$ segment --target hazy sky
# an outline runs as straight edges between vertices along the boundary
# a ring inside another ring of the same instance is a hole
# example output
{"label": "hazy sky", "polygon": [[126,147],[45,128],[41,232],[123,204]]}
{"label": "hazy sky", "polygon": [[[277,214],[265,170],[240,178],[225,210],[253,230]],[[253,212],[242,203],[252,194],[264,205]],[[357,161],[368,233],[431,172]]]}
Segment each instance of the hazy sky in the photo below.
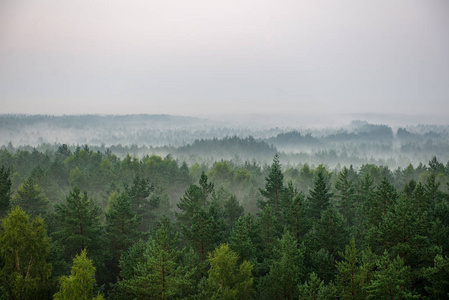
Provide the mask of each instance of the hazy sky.
{"label": "hazy sky", "polygon": [[347,1],[227,0],[223,1],[203,0],[80,0],[72,1],[50,0],[0,0],[0,113],[76,114],[81,113],[135,113],[193,115],[214,115],[221,113],[304,115],[400,113],[411,116],[429,115],[449,120],[449,0],[357,0]]}

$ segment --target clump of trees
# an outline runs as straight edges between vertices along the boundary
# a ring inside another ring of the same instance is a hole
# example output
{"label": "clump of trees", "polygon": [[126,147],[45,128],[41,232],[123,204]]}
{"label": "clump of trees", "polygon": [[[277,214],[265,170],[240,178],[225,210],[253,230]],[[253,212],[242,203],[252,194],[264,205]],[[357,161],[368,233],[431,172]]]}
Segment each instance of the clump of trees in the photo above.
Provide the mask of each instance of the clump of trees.
{"label": "clump of trees", "polygon": [[449,296],[449,217],[448,168],[434,156],[428,163],[391,170],[387,167],[368,164],[357,169],[351,166],[331,169],[323,165],[282,166],[280,155],[275,155],[271,164],[261,165],[255,162],[218,161],[211,165],[188,165],[171,157],[147,156],[141,159],[129,156],[122,159],[108,152],[95,152],[86,146],[73,152],[62,146],[56,151],[34,152],[0,150],[0,299],[195,299],[412,299],[417,298],[440,299]]}

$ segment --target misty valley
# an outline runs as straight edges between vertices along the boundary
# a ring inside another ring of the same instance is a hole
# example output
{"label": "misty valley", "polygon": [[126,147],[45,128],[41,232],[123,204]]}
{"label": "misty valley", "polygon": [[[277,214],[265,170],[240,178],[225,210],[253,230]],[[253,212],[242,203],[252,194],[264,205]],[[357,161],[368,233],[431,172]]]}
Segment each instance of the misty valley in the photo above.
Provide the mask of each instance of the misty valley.
{"label": "misty valley", "polygon": [[359,120],[337,125],[313,126],[248,118],[244,120],[217,120],[167,115],[3,115],[0,119],[0,299],[445,299],[449,297],[449,126],[420,124],[395,126]]}

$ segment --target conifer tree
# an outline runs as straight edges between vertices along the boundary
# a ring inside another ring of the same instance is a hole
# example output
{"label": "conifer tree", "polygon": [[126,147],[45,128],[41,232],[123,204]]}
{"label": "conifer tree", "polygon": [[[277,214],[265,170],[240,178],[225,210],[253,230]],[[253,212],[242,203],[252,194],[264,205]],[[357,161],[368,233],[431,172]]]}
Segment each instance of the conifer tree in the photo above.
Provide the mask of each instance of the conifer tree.
{"label": "conifer tree", "polygon": [[297,290],[297,286],[304,272],[304,267],[303,263],[304,255],[303,256],[304,246],[298,249],[296,239],[287,231],[285,231],[281,239],[278,240],[273,252],[273,259],[271,264],[269,273],[265,276],[261,282],[261,291],[260,298],[265,299],[295,299],[298,297]]}
{"label": "conifer tree", "polygon": [[347,245],[344,253],[340,252],[343,260],[336,263],[338,274],[336,277],[336,287],[339,292],[340,299],[349,299],[353,300],[360,299],[366,299],[367,293],[364,287],[369,283],[369,274],[372,268],[371,264],[363,263],[358,250],[356,249],[354,237],[349,244],[351,245]]}
{"label": "conifer tree", "polygon": [[27,214],[34,216],[47,214],[49,201],[45,195],[45,194],[39,185],[35,184],[32,179],[27,179],[22,183],[17,191],[17,194],[13,197],[12,201],[12,205],[17,206],[21,206]]}
{"label": "conifer tree", "polygon": [[337,181],[335,187],[338,191],[337,196],[339,200],[337,204],[340,213],[347,219],[348,225],[352,226],[354,222],[355,214],[355,188],[352,181],[349,177],[349,169],[344,166],[343,171],[339,172]]}
{"label": "conifer tree", "polygon": [[66,198],[64,203],[55,205],[55,218],[58,224],[58,229],[54,234],[55,239],[62,245],[66,259],[72,257],[87,248],[91,254],[94,261],[97,267],[103,263],[104,259],[103,255],[105,251],[104,244],[103,228],[100,221],[101,209],[88,197],[87,192],[81,193],[79,188],[75,187]]}
{"label": "conifer tree", "polygon": [[122,193],[111,205],[109,212],[105,213],[106,222],[105,226],[106,238],[111,257],[111,258],[107,263],[107,269],[110,274],[109,282],[114,282],[117,277],[119,272],[118,263],[123,252],[136,242],[140,234],[138,230],[140,223],[140,219],[136,214],[131,211],[131,205],[126,193]]}
{"label": "conifer tree", "polygon": [[123,294],[131,296],[140,299],[173,299],[182,296],[182,291],[190,282],[191,273],[188,272],[186,268],[178,264],[180,258],[184,250],[178,250],[179,243],[178,234],[173,232],[170,224],[167,218],[161,220],[159,227],[154,236],[146,244],[141,261],[137,260],[137,265],[134,269],[135,274],[128,274],[123,280],[118,283]]}
{"label": "conifer tree", "polygon": [[131,187],[125,186],[125,190],[128,195],[131,205],[131,210],[135,213],[141,218],[140,231],[144,232],[148,231],[149,227],[156,221],[156,217],[154,214],[155,209],[159,207],[161,201],[159,196],[154,193],[156,188],[155,185],[150,183],[149,179],[145,178],[141,178],[137,174],[133,181],[133,185]]}
{"label": "conifer tree", "polygon": [[309,229],[309,223],[306,216],[305,201],[304,195],[301,192],[294,197],[290,203],[289,207],[286,208],[284,212],[284,219],[286,226],[289,231],[295,238],[297,242],[298,248],[300,245],[302,240],[304,240],[305,236]]}
{"label": "conifer tree", "polygon": [[315,177],[315,180],[313,190],[311,190],[308,198],[309,208],[309,215],[315,219],[319,219],[321,215],[321,212],[325,210],[329,206],[331,197],[333,196],[328,186],[323,172],[322,171],[318,171]]}
{"label": "conifer tree", "polygon": [[376,260],[376,266],[377,270],[373,273],[373,278],[369,286],[365,287],[368,293],[367,299],[418,299],[418,295],[413,295],[409,289],[410,279],[410,266],[404,266],[403,260],[399,257],[391,259],[387,251],[380,258]]}
{"label": "conifer tree", "polygon": [[10,177],[10,169],[5,169],[5,166],[2,165],[0,169],[0,217],[4,216],[9,211],[11,199],[11,185],[12,183]]}
{"label": "conifer tree", "polygon": [[282,172],[278,154],[276,154],[273,160],[268,177],[265,178],[266,183],[265,184],[265,189],[260,189],[260,193],[268,200],[259,202],[262,209],[266,204],[273,206],[277,212],[280,208],[281,202],[284,196],[285,190],[283,181],[284,177]]}
{"label": "conifer tree", "polygon": [[299,298],[297,299],[304,300],[330,300],[337,299],[337,290],[331,281],[327,286],[324,281],[319,278],[313,271],[310,275],[310,279],[303,284],[298,286],[299,294]]}
{"label": "conifer tree", "polygon": [[315,226],[315,234],[316,250],[321,248],[327,250],[330,254],[335,256],[339,251],[343,251],[345,246],[349,240],[349,236],[345,220],[334,208],[329,207],[321,213],[321,217],[319,221]]}
{"label": "conifer tree", "polygon": [[426,286],[426,290],[429,292],[432,299],[444,299],[449,297],[449,258],[441,256],[442,255],[437,255],[434,259],[434,265],[426,269],[425,274],[425,278],[430,282],[431,286]]}
{"label": "conifer tree", "polygon": [[243,217],[240,217],[237,222],[231,233],[229,247],[238,254],[240,259],[239,261],[242,262],[245,260],[250,261],[255,258],[256,248],[252,241],[248,230],[247,225]]}

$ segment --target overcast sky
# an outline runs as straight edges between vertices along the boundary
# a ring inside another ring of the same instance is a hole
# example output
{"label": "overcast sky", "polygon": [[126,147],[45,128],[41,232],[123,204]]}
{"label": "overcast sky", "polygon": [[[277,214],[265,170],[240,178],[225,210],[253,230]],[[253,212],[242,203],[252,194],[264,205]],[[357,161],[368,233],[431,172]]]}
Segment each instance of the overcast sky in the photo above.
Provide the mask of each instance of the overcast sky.
{"label": "overcast sky", "polygon": [[299,115],[403,114],[410,116],[430,116],[449,121],[449,0],[377,0],[373,1],[233,0],[218,1],[208,0],[80,0],[72,1],[50,0],[0,0],[0,113],[78,114],[83,113],[119,114],[138,113],[213,116],[219,113]]}

